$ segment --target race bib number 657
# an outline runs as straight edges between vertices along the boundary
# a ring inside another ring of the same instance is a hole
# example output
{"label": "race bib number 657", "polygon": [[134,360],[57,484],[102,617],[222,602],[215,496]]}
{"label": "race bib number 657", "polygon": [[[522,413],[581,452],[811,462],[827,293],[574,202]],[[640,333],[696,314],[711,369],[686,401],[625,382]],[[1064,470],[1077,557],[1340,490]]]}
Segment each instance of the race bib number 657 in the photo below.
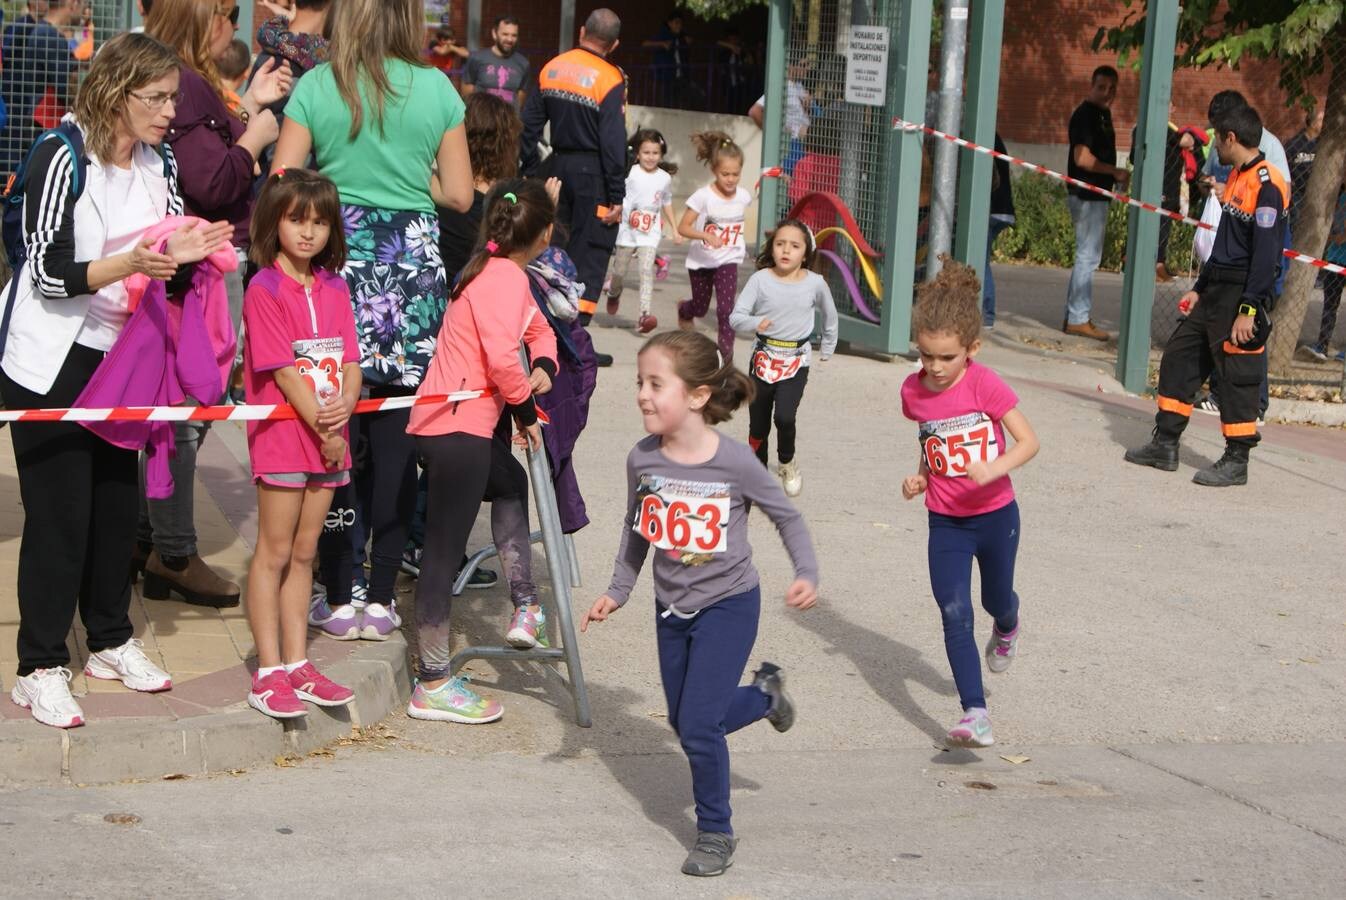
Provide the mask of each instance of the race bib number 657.
{"label": "race bib number 657", "polygon": [[919,437],[927,467],[933,474],[951,477],[967,477],[969,465],[975,462],[991,462],[999,457],[1000,449],[991,419],[985,413],[973,413],[953,419],[921,423]]}

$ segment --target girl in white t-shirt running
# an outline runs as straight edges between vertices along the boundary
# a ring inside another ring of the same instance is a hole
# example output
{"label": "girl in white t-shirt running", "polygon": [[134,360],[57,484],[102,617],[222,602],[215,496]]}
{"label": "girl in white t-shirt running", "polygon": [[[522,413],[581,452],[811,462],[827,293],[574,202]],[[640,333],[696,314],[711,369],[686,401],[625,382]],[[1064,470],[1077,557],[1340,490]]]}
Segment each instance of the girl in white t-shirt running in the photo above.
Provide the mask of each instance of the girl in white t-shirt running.
{"label": "girl in white t-shirt running", "polygon": [[623,209],[623,220],[620,225],[608,288],[607,311],[611,316],[617,313],[625,275],[633,256],[637,259],[640,273],[640,314],[637,326],[638,333],[645,334],[657,327],[657,318],[651,314],[651,303],[656,264],[656,252],[661,239],[663,222],[667,221],[675,244],[681,244],[684,238],[678,233],[672,206],[671,176],[677,172],[677,165],[664,161],[666,142],[662,135],[655,129],[639,129],[627,144],[635,152],[636,162],[628,172]]}
{"label": "girl in white t-shirt running", "polygon": [[692,241],[686,258],[693,297],[678,305],[679,327],[685,330],[695,329],[695,319],[708,313],[713,289],[715,295],[718,324],[718,347],[726,363],[732,362],[735,336],[730,320],[736,294],[739,267],[746,255],[745,214],[752,201],[752,193],[739,186],[744,157],[741,149],[727,134],[717,131],[692,133],[691,140],[696,147],[698,160],[708,164],[715,181],[691,194],[678,228],[679,234]]}

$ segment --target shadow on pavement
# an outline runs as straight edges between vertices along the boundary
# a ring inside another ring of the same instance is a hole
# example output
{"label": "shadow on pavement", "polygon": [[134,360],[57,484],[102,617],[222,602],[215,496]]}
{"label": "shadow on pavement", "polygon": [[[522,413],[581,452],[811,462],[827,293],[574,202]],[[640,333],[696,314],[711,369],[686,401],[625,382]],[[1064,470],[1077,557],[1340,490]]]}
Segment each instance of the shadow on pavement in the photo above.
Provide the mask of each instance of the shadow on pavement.
{"label": "shadow on pavement", "polygon": [[[951,697],[957,694],[951,678],[925,661],[919,651],[887,636],[852,623],[834,612],[824,603],[808,615],[798,616],[797,623],[830,643],[823,652],[843,655],[851,662],[877,695],[891,706],[909,723],[936,741],[943,742],[946,729],[922,708],[911,695],[908,684],[913,681],[938,694]],[[938,613],[932,604],[930,616]]]}

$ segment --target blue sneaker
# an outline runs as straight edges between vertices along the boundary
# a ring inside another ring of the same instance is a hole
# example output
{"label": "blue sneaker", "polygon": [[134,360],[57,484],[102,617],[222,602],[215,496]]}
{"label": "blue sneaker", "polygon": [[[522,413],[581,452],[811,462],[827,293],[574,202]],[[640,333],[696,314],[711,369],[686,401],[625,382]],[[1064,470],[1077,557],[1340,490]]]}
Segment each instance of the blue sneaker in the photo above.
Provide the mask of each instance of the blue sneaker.
{"label": "blue sneaker", "polygon": [[1304,352],[1318,361],[1323,362],[1329,361],[1328,348],[1320,344],[1308,344],[1301,347]]}

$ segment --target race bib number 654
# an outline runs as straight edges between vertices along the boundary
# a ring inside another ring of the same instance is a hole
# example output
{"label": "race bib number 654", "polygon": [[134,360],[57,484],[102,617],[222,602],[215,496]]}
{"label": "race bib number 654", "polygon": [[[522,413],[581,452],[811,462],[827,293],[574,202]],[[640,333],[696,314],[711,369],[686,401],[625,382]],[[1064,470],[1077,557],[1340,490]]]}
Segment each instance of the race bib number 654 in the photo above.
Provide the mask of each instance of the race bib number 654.
{"label": "race bib number 654", "polygon": [[991,419],[983,413],[974,413],[953,419],[921,423],[919,438],[927,466],[932,473],[949,477],[967,477],[969,465],[975,462],[991,462],[999,457],[1000,449]]}

